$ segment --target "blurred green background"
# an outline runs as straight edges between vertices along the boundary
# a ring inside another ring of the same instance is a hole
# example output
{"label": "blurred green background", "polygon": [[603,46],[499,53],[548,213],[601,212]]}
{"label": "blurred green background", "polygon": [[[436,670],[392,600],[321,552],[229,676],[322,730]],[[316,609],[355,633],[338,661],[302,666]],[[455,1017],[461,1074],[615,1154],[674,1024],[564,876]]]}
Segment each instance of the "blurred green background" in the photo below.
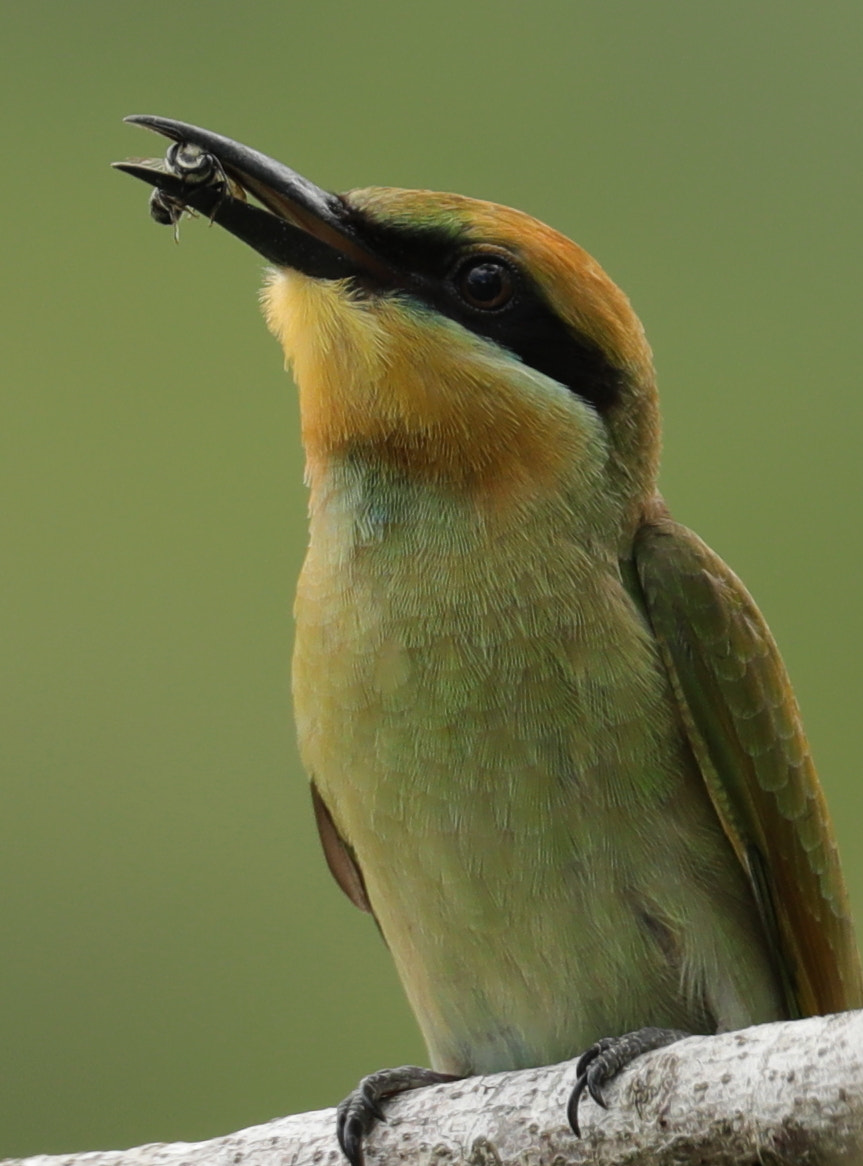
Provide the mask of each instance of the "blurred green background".
{"label": "blurred green background", "polygon": [[425,1057],[376,929],[332,885],[319,852],[293,739],[289,695],[292,590],[303,552],[305,502],[294,393],[255,306],[262,264],[234,240],[202,222],[184,222],[179,247],[148,219],[145,188],[107,168],[111,159],[162,153],[160,141],[120,121],[128,112],[158,113],[199,123],[267,151],[335,190],[372,183],[449,189],[519,205],[587,245],[635,300],[656,351],[667,422],[663,485],[674,511],[728,559],[758,597],[786,654],[835,815],[858,913],[863,909],[862,808],[856,735],[860,727],[863,389],[860,362],[862,8],[858,3],[628,2],[383,2],[35,3],[0,6],[4,102],[2,506],[2,819],[0,823],[0,1155],[92,1149],[159,1140],[204,1138],[287,1112],[333,1104],[365,1070]]}

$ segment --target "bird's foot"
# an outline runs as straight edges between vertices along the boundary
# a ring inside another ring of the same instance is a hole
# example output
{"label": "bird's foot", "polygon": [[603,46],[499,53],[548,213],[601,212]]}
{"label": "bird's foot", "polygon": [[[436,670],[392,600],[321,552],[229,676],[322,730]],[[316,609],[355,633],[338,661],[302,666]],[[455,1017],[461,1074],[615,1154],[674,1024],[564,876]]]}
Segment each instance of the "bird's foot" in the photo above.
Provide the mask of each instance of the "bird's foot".
{"label": "bird's foot", "polygon": [[602,1038],[589,1048],[580,1058],[576,1067],[577,1078],[567,1106],[568,1121],[575,1135],[580,1136],[578,1109],[585,1089],[597,1104],[604,1108],[608,1108],[603,1093],[603,1087],[636,1058],[642,1054],[671,1044],[690,1035],[685,1031],[652,1027],[646,1027],[620,1036]]}
{"label": "bird's foot", "polygon": [[416,1066],[404,1066],[397,1068],[380,1070],[361,1079],[360,1083],[337,1107],[336,1131],[339,1145],[352,1166],[363,1166],[363,1140],[377,1122],[387,1120],[380,1103],[389,1097],[417,1088],[460,1080],[460,1077]]}

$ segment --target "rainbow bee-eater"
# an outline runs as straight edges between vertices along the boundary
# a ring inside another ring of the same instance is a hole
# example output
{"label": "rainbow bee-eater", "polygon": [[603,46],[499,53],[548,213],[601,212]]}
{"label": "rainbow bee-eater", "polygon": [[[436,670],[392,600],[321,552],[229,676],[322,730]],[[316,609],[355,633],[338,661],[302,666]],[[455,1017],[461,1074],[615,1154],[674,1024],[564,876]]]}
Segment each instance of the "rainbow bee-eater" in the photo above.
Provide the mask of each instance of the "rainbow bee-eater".
{"label": "rainbow bee-eater", "polygon": [[343,891],[378,922],[428,1047],[432,1070],[406,1068],[370,1075],[340,1108],[339,1140],[354,1163],[384,1096],[429,1081],[551,1063],[583,1053],[570,1118],[586,1085],[600,1102],[603,1083],[627,1057],[676,1037],[861,1006],[863,984],[833,832],[786,672],[766,623],[741,582],[704,543],[670,517],[657,491],[660,425],[652,355],[630,302],[593,259],[569,239],[517,210],[450,194],[379,187],[331,195],[265,155],[205,130],[153,116],[129,119],[174,139],[166,163],[121,165],[154,186],[155,217],[174,223],[187,206],[206,214],[269,260],[263,310],[298,383],[310,502],[310,541],[297,592],[294,697],[300,745],[327,863]]}

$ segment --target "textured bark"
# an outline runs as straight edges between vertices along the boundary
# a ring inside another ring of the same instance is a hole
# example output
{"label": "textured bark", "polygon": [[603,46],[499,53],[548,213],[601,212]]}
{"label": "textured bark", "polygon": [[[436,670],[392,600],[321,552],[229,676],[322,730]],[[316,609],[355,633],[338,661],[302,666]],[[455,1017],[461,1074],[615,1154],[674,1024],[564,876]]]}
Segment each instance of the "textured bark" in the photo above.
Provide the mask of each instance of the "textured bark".
{"label": "textured bark", "polygon": [[[581,1108],[583,1139],[579,1141],[565,1127],[565,1106],[574,1078],[574,1063],[480,1078],[419,1091],[387,1103],[389,1121],[376,1129],[367,1142],[366,1164],[417,1166],[565,1166],[591,1162],[592,1166],[664,1166],[745,1164],[749,1166],[863,1164],[863,1011],[763,1026],[711,1037],[694,1037],[638,1059],[607,1091],[609,1110],[602,1111],[588,1098]],[[28,1166],[282,1166],[343,1166],[334,1136],[334,1110],[290,1116],[206,1142],[143,1146],[125,1151],[38,1157],[21,1160]]]}

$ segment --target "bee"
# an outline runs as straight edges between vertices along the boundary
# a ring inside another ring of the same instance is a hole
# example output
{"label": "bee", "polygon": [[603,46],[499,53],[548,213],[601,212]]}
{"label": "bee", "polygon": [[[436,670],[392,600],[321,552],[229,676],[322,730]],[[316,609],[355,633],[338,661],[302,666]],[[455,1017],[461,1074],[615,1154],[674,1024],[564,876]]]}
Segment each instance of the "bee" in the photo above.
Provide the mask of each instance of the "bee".
{"label": "bee", "polygon": [[165,169],[191,186],[210,185],[227,192],[229,188],[229,182],[221,164],[215,156],[205,151],[199,146],[182,142],[173,142],[167,150],[164,163]]}
{"label": "bee", "polygon": [[[245,200],[245,193],[239,185],[229,180],[219,160],[199,146],[183,142],[174,142],[168,148],[162,167],[164,171],[181,180],[186,187],[199,187],[208,186],[216,188],[218,197],[209,216],[212,222],[224,198],[228,196]],[[158,188],[152,191],[149,201],[150,216],[159,224],[173,227],[175,241],[179,243],[179,223],[184,213],[195,218],[196,212],[180,197]]]}
{"label": "bee", "polygon": [[179,223],[184,213],[194,217],[196,212],[184,204],[181,200],[161,189],[155,188],[151,193],[149,199],[149,211],[152,219],[158,224],[173,227],[174,240],[179,244]]}

